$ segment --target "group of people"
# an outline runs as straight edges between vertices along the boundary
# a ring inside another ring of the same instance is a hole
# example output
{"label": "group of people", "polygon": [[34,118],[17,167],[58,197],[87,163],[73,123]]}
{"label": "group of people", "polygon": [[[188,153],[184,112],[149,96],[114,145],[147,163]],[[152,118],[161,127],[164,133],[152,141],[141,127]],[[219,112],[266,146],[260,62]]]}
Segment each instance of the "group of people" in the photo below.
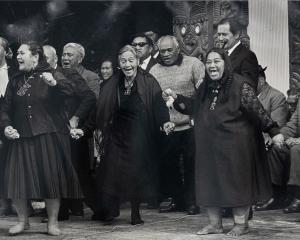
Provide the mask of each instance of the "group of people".
{"label": "group of people", "polygon": [[[121,201],[129,201],[131,205],[131,225],[143,224],[139,205],[144,202],[151,208],[159,208],[160,212],[183,210],[192,215],[199,213],[199,206],[207,210],[209,225],[196,232],[201,235],[223,232],[222,219],[225,209],[233,214],[234,224],[228,235],[238,236],[249,232],[248,220],[253,204],[257,210],[274,209],[274,205],[281,203],[282,188],[289,184],[293,188],[294,199],[284,212],[300,211],[300,170],[299,157],[300,103],[289,121],[287,104],[284,96],[266,83],[265,70],[259,65],[255,54],[240,42],[240,26],[232,19],[223,19],[217,26],[215,47],[207,51],[203,62],[197,58],[181,54],[178,40],[169,34],[159,38],[151,31],[134,35],[131,42],[120,49],[117,57],[119,69],[114,68],[113,60],[105,58],[100,67],[100,77],[95,73],[84,68],[82,64],[85,54],[83,46],[77,43],[67,43],[63,49],[60,68],[55,48],[49,45],[42,46],[35,42],[22,43],[17,52],[18,71],[9,67],[6,60],[11,54],[8,43],[4,38],[0,38],[0,90],[1,162],[0,197],[7,208],[11,207],[11,199],[16,209],[20,222],[9,229],[9,235],[16,235],[29,228],[28,204],[33,200],[44,200],[46,205],[48,235],[60,235],[58,220],[68,220],[70,214],[83,215],[83,202],[93,211],[92,219],[108,223],[118,216]],[[95,173],[91,175],[91,169],[95,169]]]}

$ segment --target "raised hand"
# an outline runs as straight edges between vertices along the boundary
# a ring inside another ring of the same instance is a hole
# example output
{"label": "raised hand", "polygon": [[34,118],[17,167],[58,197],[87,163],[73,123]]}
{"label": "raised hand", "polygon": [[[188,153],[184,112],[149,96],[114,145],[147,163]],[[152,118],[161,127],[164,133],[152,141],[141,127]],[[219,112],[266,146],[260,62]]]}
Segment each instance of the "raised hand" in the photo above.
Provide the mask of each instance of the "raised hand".
{"label": "raised hand", "polygon": [[58,83],[57,82],[54,78],[52,74],[53,73],[47,72],[43,72],[40,76],[44,81],[44,82],[50,86],[54,86]]}

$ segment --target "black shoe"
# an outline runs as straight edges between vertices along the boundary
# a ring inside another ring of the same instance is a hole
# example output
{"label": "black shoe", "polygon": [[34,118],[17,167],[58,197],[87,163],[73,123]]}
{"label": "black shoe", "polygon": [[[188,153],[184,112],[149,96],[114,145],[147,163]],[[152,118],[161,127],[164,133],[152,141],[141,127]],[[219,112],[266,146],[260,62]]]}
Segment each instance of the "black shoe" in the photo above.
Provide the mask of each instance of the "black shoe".
{"label": "black shoe", "polygon": [[190,205],[187,209],[187,214],[190,215],[195,215],[200,213],[200,208],[197,206],[193,204],[194,205]]}
{"label": "black shoe", "polygon": [[283,205],[283,201],[280,200],[275,198],[272,198],[267,201],[268,202],[257,204],[254,208],[255,211],[262,211],[273,210],[280,209],[284,207]]}
{"label": "black shoe", "polygon": [[296,198],[294,198],[290,205],[287,207],[283,209],[283,213],[287,214],[290,213],[296,213],[300,212],[300,200]]}

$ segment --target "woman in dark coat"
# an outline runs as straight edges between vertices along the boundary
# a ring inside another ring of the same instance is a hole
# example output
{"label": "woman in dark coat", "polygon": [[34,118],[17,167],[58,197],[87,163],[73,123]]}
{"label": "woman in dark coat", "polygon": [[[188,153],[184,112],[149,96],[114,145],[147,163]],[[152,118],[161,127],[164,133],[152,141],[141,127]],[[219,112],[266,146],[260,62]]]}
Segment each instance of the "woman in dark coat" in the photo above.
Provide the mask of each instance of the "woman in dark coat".
{"label": "woman in dark coat", "polygon": [[9,229],[9,234],[14,235],[20,233],[29,228],[28,212],[26,203],[28,199],[45,199],[48,216],[48,234],[53,235],[59,235],[60,231],[58,227],[57,218],[60,202],[60,198],[81,198],[82,196],[76,173],[72,165],[70,154],[69,131],[67,126],[68,120],[65,115],[65,111],[61,102],[73,95],[73,85],[61,74],[54,72],[45,60],[42,48],[37,44],[33,42],[28,42],[19,47],[17,55],[17,60],[19,64],[19,71],[9,82],[1,114],[1,124],[4,128],[4,134],[9,140],[7,158],[4,177],[4,198],[13,199],[15,205],[18,213],[19,223]]}
{"label": "woman in dark coat", "polygon": [[155,156],[155,138],[161,126],[167,132],[174,127],[174,124],[169,122],[169,117],[168,110],[162,98],[161,89],[154,77],[138,67],[138,59],[135,51],[133,47],[128,45],[119,50],[119,63],[122,73],[118,76],[108,81],[101,89],[95,118],[88,127],[88,123],[83,131],[79,130],[73,131],[74,136],[80,136],[95,128],[101,130],[105,136],[104,159],[100,163],[97,175],[98,190],[103,193],[118,197],[122,200],[129,200],[131,203],[131,225],[139,224],[143,223],[140,216],[139,207],[141,201],[149,197],[153,192],[152,185],[155,181],[153,165],[152,161]]}
{"label": "woman in dark coat", "polygon": [[206,62],[206,76],[204,81],[196,92],[193,100],[175,94],[171,89],[164,91],[164,98],[171,96],[176,99],[174,103],[175,108],[185,114],[193,114],[195,121],[196,159],[196,185],[197,203],[207,208],[210,224],[198,232],[199,235],[223,232],[221,213],[221,209],[225,207],[233,207],[234,226],[228,234],[235,236],[247,233],[249,229],[248,224],[248,214],[250,206],[262,197],[266,199],[269,195],[269,189],[262,189],[257,179],[256,159],[260,150],[255,139],[255,129],[258,128],[272,136],[276,135],[279,131],[276,125],[266,113],[256,96],[255,91],[250,85],[245,82],[242,76],[233,74],[230,59],[224,51],[219,49],[213,49],[207,53]]}

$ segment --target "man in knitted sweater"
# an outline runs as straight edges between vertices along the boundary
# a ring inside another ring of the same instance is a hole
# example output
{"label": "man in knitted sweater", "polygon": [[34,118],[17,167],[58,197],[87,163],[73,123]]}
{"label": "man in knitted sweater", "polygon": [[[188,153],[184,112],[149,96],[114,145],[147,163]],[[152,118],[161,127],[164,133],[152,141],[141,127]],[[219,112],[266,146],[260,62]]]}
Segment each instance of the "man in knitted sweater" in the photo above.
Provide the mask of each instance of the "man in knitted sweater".
{"label": "man in knitted sweater", "polygon": [[[163,197],[173,197],[173,202],[165,208],[160,208],[161,212],[186,209],[189,214],[195,214],[199,212],[199,208],[195,206],[194,179],[194,143],[192,122],[190,116],[184,115],[176,111],[172,105],[172,99],[166,102],[169,109],[170,117],[171,121],[175,123],[175,127],[174,131],[170,136],[162,135],[161,152],[162,153],[160,165],[161,175],[161,193]],[[187,56],[180,54],[179,44],[174,36],[167,35],[160,38],[157,43],[159,51],[158,63],[151,68],[150,72],[158,81],[163,91],[169,88],[177,93],[188,97],[192,96],[195,90],[201,83],[205,74],[205,68],[203,63],[198,58]]]}

